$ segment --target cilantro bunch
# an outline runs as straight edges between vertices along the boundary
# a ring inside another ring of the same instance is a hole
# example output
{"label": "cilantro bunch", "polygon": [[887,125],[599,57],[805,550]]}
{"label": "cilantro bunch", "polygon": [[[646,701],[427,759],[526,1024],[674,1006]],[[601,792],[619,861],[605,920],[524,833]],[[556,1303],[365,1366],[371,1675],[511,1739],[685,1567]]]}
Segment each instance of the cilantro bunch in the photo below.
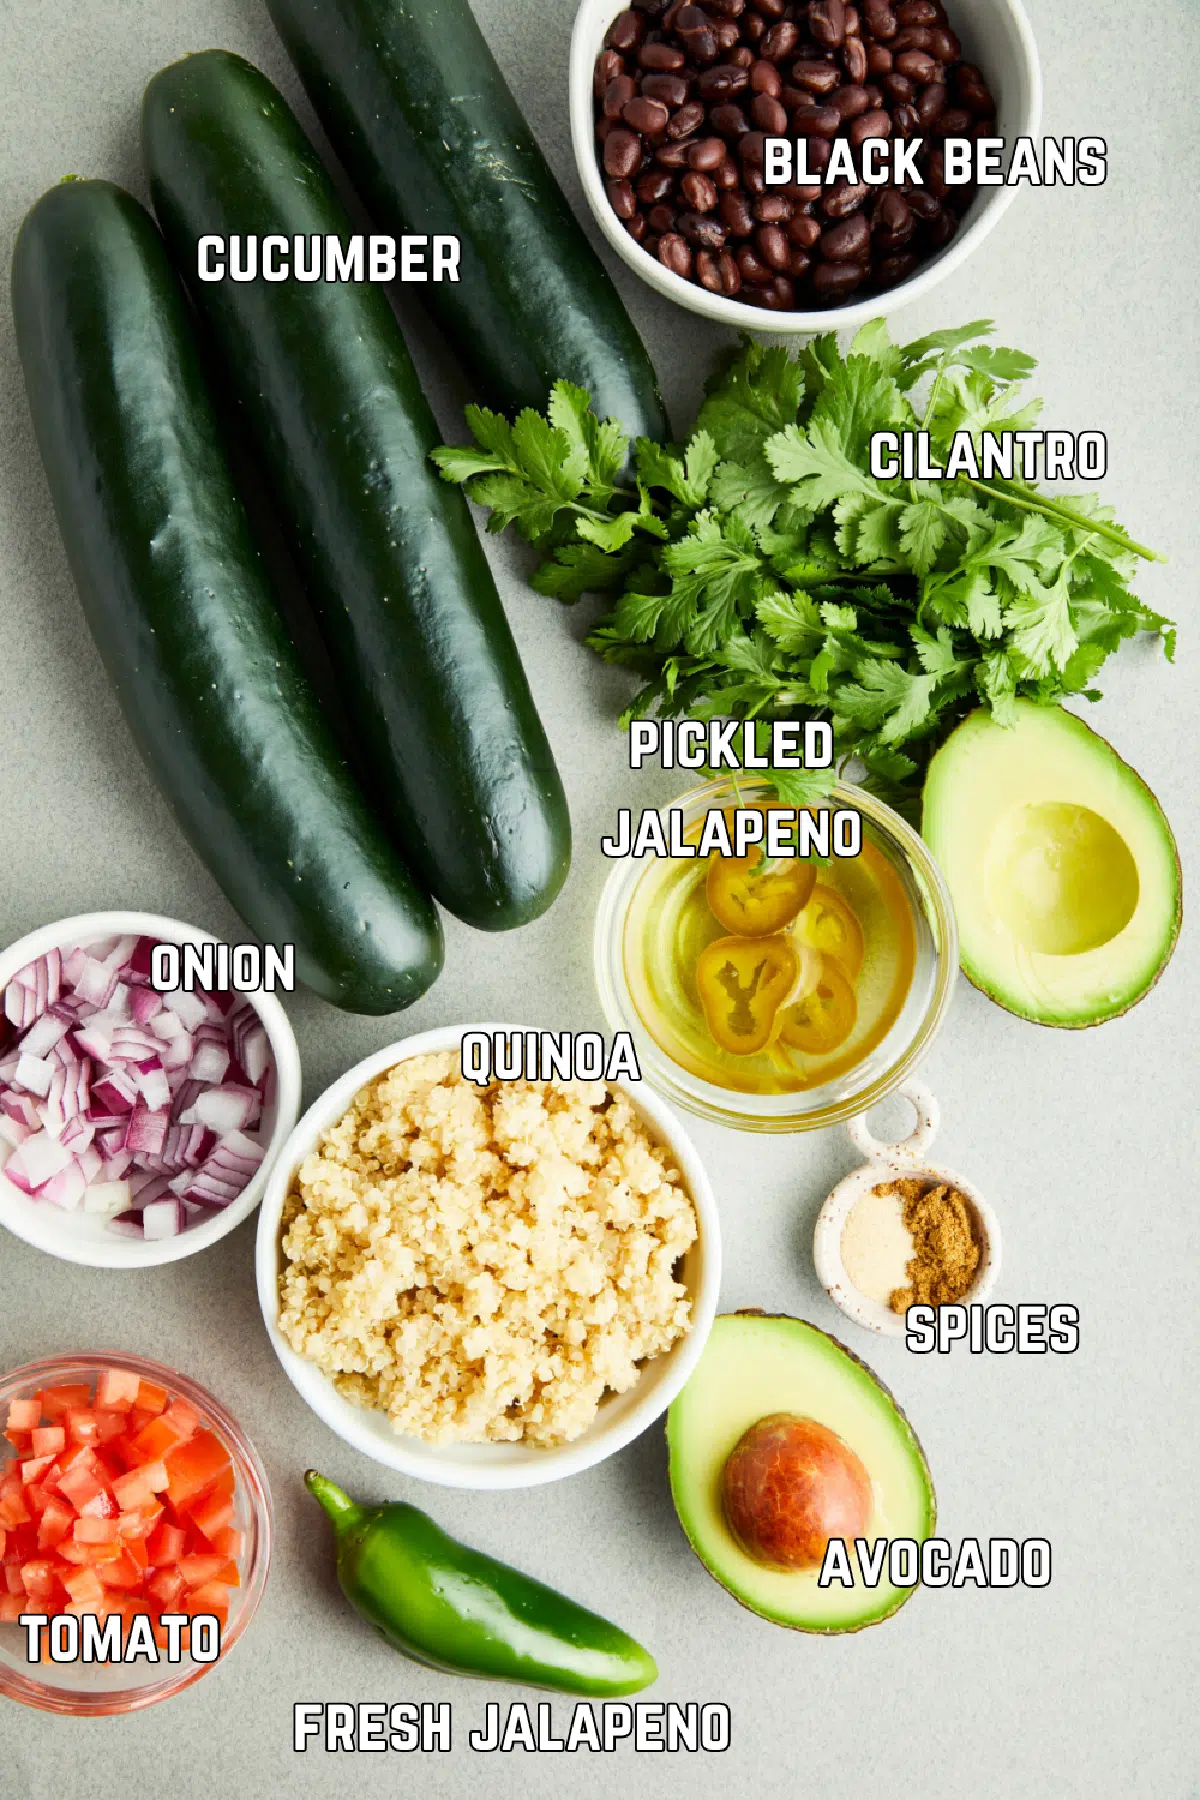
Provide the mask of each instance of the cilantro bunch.
{"label": "cilantro bunch", "polygon": [[[881,320],[862,328],[844,357],[834,333],[817,338],[797,355],[745,339],[710,379],[692,438],[678,448],[639,439],[631,448],[618,423],[596,419],[583,389],[556,383],[545,417],[527,410],[513,422],[479,407],[467,409],[475,444],[434,452],[442,474],[490,512],[490,531],[515,526],[541,554],[531,580],[538,591],[568,603],[591,591],[608,597],[610,608],[587,639],[604,660],[629,666],[644,682],[625,715],[831,719],[841,765],[853,758],[865,783],[895,804],[912,807],[930,754],[966,713],[981,702],[1005,723],[1018,696],[1049,705],[1076,694],[1095,699],[1094,677],[1125,638],[1152,631],[1173,657],[1171,622],[1141,604],[1128,584],[1137,560],[1155,555],[1131,539],[1091,495],[1060,500],[1018,481],[878,481],[869,474],[869,441],[875,430],[927,430],[942,462],[955,432],[1028,430],[1041,408],[1020,391],[1037,364],[1027,354],[989,345],[990,320],[894,346]],[[778,792],[793,805],[813,797],[823,781],[779,773]]]}

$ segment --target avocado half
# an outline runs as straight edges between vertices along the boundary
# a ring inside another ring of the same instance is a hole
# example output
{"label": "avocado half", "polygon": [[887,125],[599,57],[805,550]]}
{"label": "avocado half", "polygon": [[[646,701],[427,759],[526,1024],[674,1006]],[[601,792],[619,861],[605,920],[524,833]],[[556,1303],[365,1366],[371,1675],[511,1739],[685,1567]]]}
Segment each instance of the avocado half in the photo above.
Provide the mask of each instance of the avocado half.
{"label": "avocado half", "polygon": [[1019,700],[1015,725],[1001,727],[986,710],[973,713],[954,731],[930,762],[924,790],[922,832],[945,877],[958,917],[961,966],[970,980],[1003,1008],[1039,1024],[1075,1028],[1101,1023],[1128,1010],[1153,987],[1175,948],[1182,914],[1181,872],[1174,837],[1155,795],[1104,739],[1070,712]]}
{"label": "avocado half", "polygon": [[[836,1433],[864,1464],[872,1481],[873,1509],[865,1537],[924,1541],[933,1533],[937,1509],[930,1473],[916,1435],[890,1393],[854,1354],[816,1326],[789,1316],[746,1311],[717,1317],[698,1366],[666,1415],[670,1481],[676,1512],[692,1547],[711,1575],[747,1608],[774,1623],[805,1632],[831,1635],[859,1630],[892,1616],[915,1590],[893,1587],[884,1576],[876,1588],[817,1587],[818,1571],[784,1571],[764,1566],[745,1554],[726,1525],[720,1489],[725,1462],[742,1435],[761,1418],[781,1411],[814,1419]],[[853,1548],[849,1546],[851,1567],[857,1569]]]}

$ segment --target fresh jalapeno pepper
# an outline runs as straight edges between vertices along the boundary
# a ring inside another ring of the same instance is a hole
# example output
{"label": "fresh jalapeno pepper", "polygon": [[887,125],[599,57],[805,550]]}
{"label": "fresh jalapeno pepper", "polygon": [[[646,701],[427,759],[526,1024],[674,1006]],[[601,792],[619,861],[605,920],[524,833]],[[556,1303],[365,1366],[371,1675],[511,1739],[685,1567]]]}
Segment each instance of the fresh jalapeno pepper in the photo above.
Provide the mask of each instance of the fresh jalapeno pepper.
{"label": "fresh jalapeno pepper", "polygon": [[774,1034],[778,1014],[794,990],[800,971],[800,956],[784,936],[728,936],[711,943],[700,953],[695,970],[696,987],[709,1031],[718,1046],[734,1055],[753,1055],[767,1046]]}
{"label": "fresh jalapeno pepper", "polygon": [[338,1580],[347,1599],[396,1649],[415,1661],[444,1671],[590,1696],[619,1696],[639,1691],[658,1678],[654,1658],[624,1631],[539,1582],[452,1539],[427,1515],[407,1502],[361,1507],[333,1482],[310,1469],[304,1482],[329,1516],[336,1535]]}

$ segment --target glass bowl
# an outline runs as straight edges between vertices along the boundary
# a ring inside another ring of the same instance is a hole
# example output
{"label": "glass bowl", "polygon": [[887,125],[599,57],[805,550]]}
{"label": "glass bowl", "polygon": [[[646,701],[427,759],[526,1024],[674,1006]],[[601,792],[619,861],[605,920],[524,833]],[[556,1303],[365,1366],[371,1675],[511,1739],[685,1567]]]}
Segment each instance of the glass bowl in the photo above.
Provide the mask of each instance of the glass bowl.
{"label": "glass bowl", "polygon": [[[914,1071],[930,1047],[948,1012],[957,972],[957,934],[952,902],[942,875],[921,838],[898,813],[862,789],[843,783],[816,810],[850,808],[861,815],[864,842],[881,853],[904,893],[913,928],[913,972],[902,1005],[881,1039],[854,1065],[800,1091],[756,1093],[716,1084],[688,1066],[660,1040],[673,1034],[661,1021],[658,1034],[651,1028],[648,981],[638,970],[637,947],[644,941],[653,906],[673,882],[685,882],[678,860],[627,858],[616,866],[603,891],[597,914],[594,942],[596,976],[602,1006],[611,1029],[631,1032],[644,1076],[672,1101],[705,1118],[740,1129],[778,1133],[827,1127],[872,1108]],[[671,812],[682,812],[682,835],[686,837],[708,811],[761,802],[774,793],[763,779],[742,775],[736,791],[729,781],[715,781],[685,794],[660,813],[667,828]],[[703,864],[698,860],[683,865],[698,881]]]}
{"label": "glass bowl", "polygon": [[[106,1366],[129,1371],[187,1400],[229,1452],[236,1475],[234,1526],[245,1534],[245,1546],[239,1562],[240,1587],[231,1591],[230,1613],[217,1662],[203,1665],[185,1656],[180,1663],[83,1664],[28,1663],[25,1658],[26,1632],[17,1625],[0,1624],[0,1695],[39,1709],[69,1716],[97,1716],[134,1712],[171,1697],[223,1662],[254,1616],[266,1585],[272,1542],[272,1506],[266,1473],[255,1449],[223,1406],[204,1388],[171,1368],[120,1351],[55,1356],[25,1365],[0,1378],[0,1432],[11,1401],[30,1397],[44,1387],[93,1381]],[[0,1476],[19,1454],[0,1434]]]}

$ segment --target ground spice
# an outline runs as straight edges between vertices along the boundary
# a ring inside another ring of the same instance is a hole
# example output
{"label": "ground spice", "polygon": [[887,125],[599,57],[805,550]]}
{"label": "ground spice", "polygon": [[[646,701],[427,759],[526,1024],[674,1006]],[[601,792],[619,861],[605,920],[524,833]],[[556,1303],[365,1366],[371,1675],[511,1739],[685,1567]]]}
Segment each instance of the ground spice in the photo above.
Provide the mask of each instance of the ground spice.
{"label": "ground spice", "polygon": [[929,1186],[915,1178],[893,1182],[887,1189],[903,1202],[903,1223],[913,1237],[915,1254],[904,1270],[909,1284],[890,1295],[890,1310],[902,1314],[916,1304],[939,1306],[960,1301],[970,1288],[980,1261],[980,1250],[975,1238],[970,1206],[962,1194],[948,1185]]}

